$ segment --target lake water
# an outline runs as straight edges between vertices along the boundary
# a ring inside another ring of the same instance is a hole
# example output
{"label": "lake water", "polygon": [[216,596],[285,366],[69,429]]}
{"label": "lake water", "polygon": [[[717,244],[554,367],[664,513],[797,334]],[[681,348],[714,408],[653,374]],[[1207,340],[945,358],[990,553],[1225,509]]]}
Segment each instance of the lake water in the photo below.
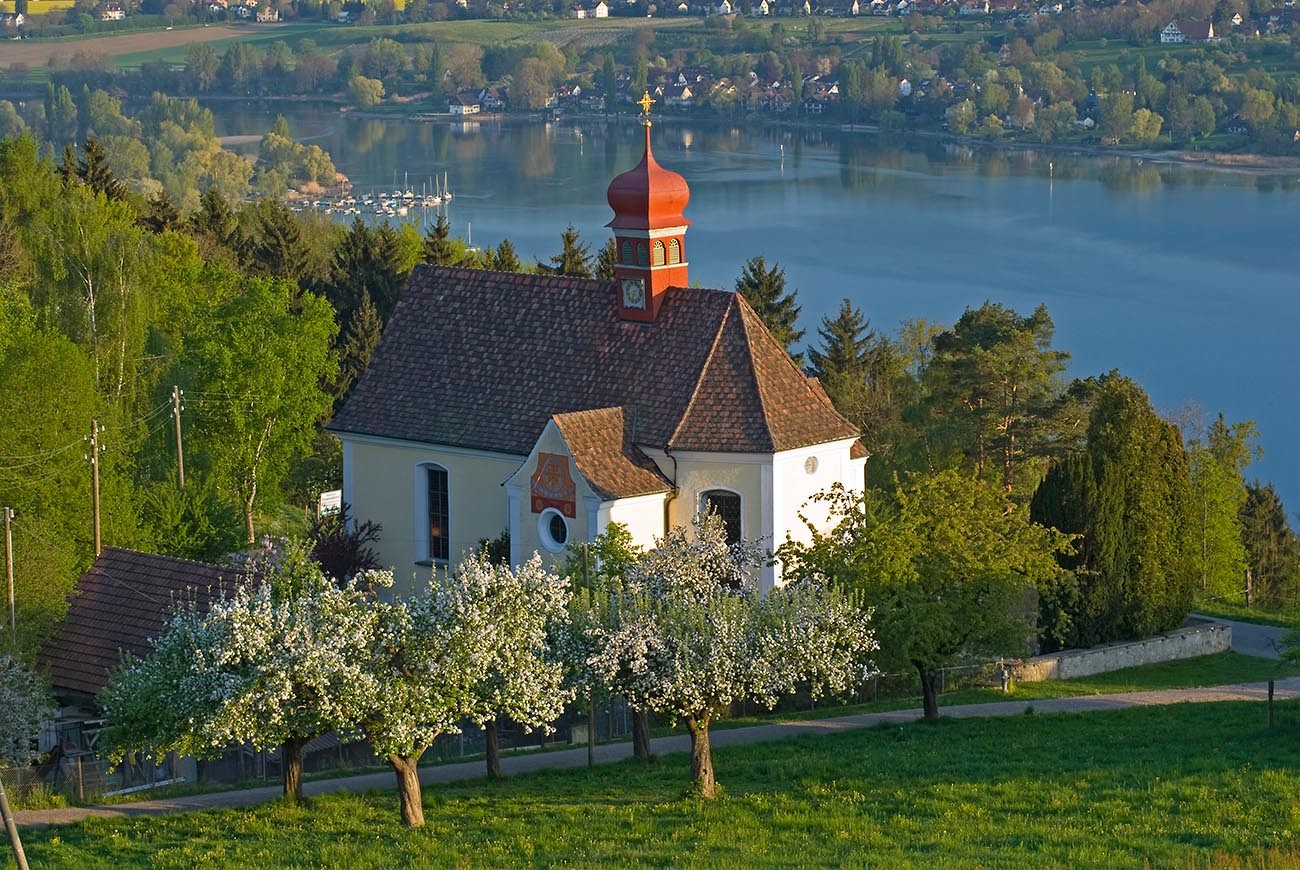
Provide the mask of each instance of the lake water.
{"label": "lake water", "polygon": [[[1118,369],[1146,387],[1160,411],[1173,413],[1190,404],[1233,421],[1252,419],[1259,423],[1265,455],[1248,473],[1277,484],[1290,510],[1300,509],[1300,335],[1300,171],[1267,177],[1156,164],[1129,158],[1087,157],[1048,152],[974,151],[933,141],[882,142],[860,133],[685,127],[665,122],[654,128],[654,150],[660,163],[683,174],[692,188],[688,248],[692,282],[730,289],[747,258],[758,253],[782,265],[803,306],[802,324],[812,338],[819,320],[847,296],[866,312],[875,328],[893,331],[903,319],[922,318],[950,325],[966,308],[990,298],[1026,313],[1045,302],[1057,326],[1056,346],[1072,354],[1071,374],[1082,376]],[[641,155],[641,130],[635,125],[500,126],[487,124],[458,127],[356,118],[316,107],[286,111],[293,135],[321,144],[360,191],[422,186],[445,172],[456,195],[448,210],[454,233],[485,247],[509,237],[523,258],[549,258],[560,249],[560,232],[571,222],[595,250],[608,235],[605,189],[612,176],[633,166]],[[221,135],[265,133],[277,109],[214,106]]]}

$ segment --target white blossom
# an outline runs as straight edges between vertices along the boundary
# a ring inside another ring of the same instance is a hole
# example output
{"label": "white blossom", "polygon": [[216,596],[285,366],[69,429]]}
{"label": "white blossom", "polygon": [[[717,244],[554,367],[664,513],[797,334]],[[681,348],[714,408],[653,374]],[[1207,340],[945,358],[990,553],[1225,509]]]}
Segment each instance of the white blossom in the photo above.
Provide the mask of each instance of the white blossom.
{"label": "white blossom", "polygon": [[18,658],[8,655],[0,655],[0,765],[26,765],[37,757],[36,738],[42,723],[55,716],[48,686],[39,675]]}

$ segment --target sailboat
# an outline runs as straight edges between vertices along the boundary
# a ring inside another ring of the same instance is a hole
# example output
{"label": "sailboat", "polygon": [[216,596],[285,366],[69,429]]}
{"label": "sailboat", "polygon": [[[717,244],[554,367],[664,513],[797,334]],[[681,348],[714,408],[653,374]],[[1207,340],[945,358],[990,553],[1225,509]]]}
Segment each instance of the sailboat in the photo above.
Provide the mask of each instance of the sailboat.
{"label": "sailboat", "polygon": [[447,182],[447,173],[444,171],[443,186],[441,197],[443,202],[448,202],[453,198]]}

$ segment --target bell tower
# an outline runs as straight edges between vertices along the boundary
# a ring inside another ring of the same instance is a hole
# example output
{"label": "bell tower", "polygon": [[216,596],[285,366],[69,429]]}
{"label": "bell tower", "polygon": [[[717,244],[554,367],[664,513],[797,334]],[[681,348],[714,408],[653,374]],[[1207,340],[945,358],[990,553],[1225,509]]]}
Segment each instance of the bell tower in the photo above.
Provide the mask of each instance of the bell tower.
{"label": "bell tower", "polygon": [[651,151],[649,110],[655,101],[646,92],[640,102],[645,139],[644,154],[638,166],[613,178],[607,190],[607,199],[615,217],[607,226],[613,230],[619,257],[614,270],[618,285],[618,308],[621,318],[648,323],[656,319],[668,287],[688,287],[688,273],[684,237],[690,222],[682,215],[690,196],[689,188],[683,176],[659,166]]}

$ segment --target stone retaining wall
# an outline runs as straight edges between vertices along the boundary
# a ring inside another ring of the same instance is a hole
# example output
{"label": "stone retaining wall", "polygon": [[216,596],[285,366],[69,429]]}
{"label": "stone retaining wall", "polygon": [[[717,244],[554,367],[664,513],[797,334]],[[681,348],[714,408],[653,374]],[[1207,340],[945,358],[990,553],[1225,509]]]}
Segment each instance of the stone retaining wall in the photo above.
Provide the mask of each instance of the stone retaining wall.
{"label": "stone retaining wall", "polygon": [[1222,652],[1231,649],[1232,631],[1230,626],[1207,620],[1191,619],[1184,627],[1143,640],[1109,644],[1085,650],[1071,650],[1027,659],[1011,668],[1011,676],[1018,681],[1036,681],[1082,677],[1137,666]]}

